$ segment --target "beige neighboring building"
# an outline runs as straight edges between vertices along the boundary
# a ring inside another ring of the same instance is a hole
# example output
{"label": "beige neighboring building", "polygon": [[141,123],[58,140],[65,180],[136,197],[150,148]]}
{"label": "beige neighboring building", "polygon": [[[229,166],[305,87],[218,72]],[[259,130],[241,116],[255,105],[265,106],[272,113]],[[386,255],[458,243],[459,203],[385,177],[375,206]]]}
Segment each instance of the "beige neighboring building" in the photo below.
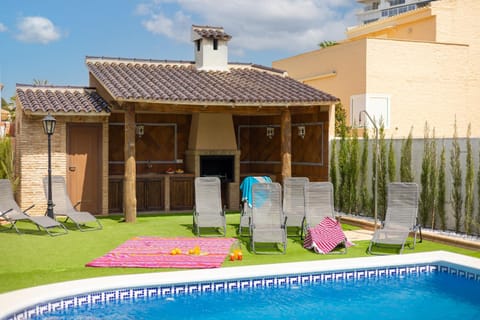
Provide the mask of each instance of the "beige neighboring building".
{"label": "beige neighboring building", "polygon": [[438,0],[418,9],[363,25],[347,29],[347,39],[334,46],[305,53],[273,62],[273,67],[286,70],[290,76],[316,88],[320,88],[340,98],[348,114],[348,120],[351,124],[358,123],[360,113],[363,121],[368,121],[361,111],[366,110],[377,122],[380,117],[384,119],[387,137],[402,138],[407,136],[413,125],[413,137],[423,137],[425,122],[431,127],[435,127],[436,137],[453,137],[455,118],[459,137],[466,136],[468,124],[472,123],[472,137],[480,137],[480,114],[477,110],[480,97],[480,0]]}

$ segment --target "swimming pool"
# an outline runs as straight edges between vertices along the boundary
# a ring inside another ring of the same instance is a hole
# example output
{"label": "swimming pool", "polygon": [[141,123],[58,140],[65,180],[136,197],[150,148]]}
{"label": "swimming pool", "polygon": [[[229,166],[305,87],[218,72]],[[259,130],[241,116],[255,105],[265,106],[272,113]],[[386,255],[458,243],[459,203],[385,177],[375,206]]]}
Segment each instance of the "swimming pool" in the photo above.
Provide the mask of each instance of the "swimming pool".
{"label": "swimming pool", "polygon": [[187,293],[238,290],[238,288],[271,287],[282,283],[297,284],[319,281],[333,282],[348,279],[361,279],[379,277],[397,274],[412,274],[439,271],[457,276],[472,281],[480,281],[480,260],[462,255],[444,252],[431,252],[396,256],[375,257],[331,260],[245,267],[236,267],[205,270],[195,270],[97,278],[49,285],[16,291],[0,295],[0,319],[24,319],[37,316],[55,310],[67,309],[83,305],[93,305],[109,301],[113,303],[124,300],[138,301],[150,296],[158,296],[173,297]]}

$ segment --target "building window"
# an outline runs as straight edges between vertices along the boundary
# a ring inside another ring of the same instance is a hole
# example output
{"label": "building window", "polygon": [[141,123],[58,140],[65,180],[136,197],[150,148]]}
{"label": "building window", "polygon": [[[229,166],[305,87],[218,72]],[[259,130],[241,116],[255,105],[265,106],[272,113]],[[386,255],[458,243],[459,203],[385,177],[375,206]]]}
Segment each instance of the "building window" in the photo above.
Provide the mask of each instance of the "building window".
{"label": "building window", "polygon": [[199,40],[196,40],[196,47],[197,51],[200,51],[201,45],[201,39],[197,39]]}
{"label": "building window", "polygon": [[390,1],[390,6],[400,5],[401,4],[405,4],[405,0],[390,0],[389,3]]}
{"label": "building window", "polygon": [[213,39],[213,50],[218,50],[218,39]]}

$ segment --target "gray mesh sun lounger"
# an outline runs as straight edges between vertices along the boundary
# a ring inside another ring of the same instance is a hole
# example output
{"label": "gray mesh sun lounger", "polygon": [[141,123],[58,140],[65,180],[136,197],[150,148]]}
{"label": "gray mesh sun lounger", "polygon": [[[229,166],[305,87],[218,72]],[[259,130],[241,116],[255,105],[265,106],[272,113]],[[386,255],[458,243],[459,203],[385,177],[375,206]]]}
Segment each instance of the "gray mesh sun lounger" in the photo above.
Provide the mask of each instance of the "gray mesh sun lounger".
{"label": "gray mesh sun lounger", "polygon": [[[22,220],[32,222],[37,226],[38,230],[44,229],[49,235],[53,236],[65,234],[69,231],[59,222],[47,216],[31,216],[26,212],[35,206],[33,205],[23,211],[20,208],[13,197],[13,193],[10,181],[7,179],[0,179],[0,216],[11,225],[9,229],[14,228],[18,234],[22,234],[15,223]],[[60,231],[52,231],[57,228]]]}
{"label": "gray mesh sun lounger", "polygon": [[418,185],[415,183],[390,183],[388,186],[387,209],[382,229],[376,230],[369,245],[368,252],[373,254],[372,249],[375,246],[389,245],[390,246],[398,245],[400,248],[399,254],[403,252],[408,236],[412,231],[414,234],[413,249],[416,243],[417,232],[421,234],[420,226],[417,224],[418,202]]}
{"label": "gray mesh sun lounger", "polygon": [[282,200],[281,187],[279,183],[261,183],[252,185],[252,196],[253,200],[252,211],[251,236],[251,248],[254,253],[277,253],[271,250],[259,252],[258,248],[255,244],[259,243],[268,243],[279,244],[283,247],[281,253],[285,254],[287,242],[286,241],[286,234],[285,219],[282,208]]}
{"label": "gray mesh sun lounger", "polygon": [[271,183],[272,181],[269,176],[249,176],[245,177],[240,186],[240,188],[242,195],[242,204],[240,216],[240,221],[238,231],[238,236],[244,236],[244,229],[248,229],[248,235],[250,235],[251,227],[252,198],[252,185],[259,183]]}
{"label": "gray mesh sun lounger", "polygon": [[222,207],[220,179],[217,177],[195,177],[195,206],[193,214],[193,225],[195,233],[200,237],[200,228],[208,228],[221,229],[223,236],[226,236],[226,222],[225,213]]}
{"label": "gray mesh sun lounger", "polygon": [[[306,234],[309,228],[313,228],[322,222],[327,217],[335,219],[334,202],[334,196],[333,183],[326,181],[320,182],[308,182],[305,191],[305,214],[304,233]],[[344,249],[341,253],[347,253],[347,239],[345,238],[342,242]]]}
{"label": "gray mesh sun lounger", "polygon": [[283,183],[283,210],[284,214],[287,219],[286,223],[286,227],[295,227],[299,229],[301,234],[299,235],[302,236],[303,234],[303,226],[305,222],[305,190],[308,183],[309,179],[305,177],[285,177]]}
{"label": "gray mesh sun lounger", "polygon": [[[80,202],[73,206],[67,192],[65,178],[61,176],[52,176],[52,200],[54,204],[54,211],[55,215],[66,216],[65,222],[72,220],[80,231],[90,231],[103,229],[99,220],[89,212],[76,210],[75,207],[80,204]],[[46,195],[48,192],[48,177],[44,177],[43,181]]]}
{"label": "gray mesh sun lounger", "polygon": [[325,217],[335,218],[334,207],[334,199],[333,186],[331,182],[309,182],[306,187],[305,196],[305,218],[304,231],[306,232],[309,228],[314,227],[320,223]]}

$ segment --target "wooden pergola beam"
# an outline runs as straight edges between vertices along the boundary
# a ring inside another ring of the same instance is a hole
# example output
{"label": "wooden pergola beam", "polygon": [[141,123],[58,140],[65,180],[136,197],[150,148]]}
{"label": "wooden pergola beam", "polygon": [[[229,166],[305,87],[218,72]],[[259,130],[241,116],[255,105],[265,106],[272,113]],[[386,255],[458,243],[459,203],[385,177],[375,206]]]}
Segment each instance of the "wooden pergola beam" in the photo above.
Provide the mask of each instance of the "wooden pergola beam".
{"label": "wooden pergola beam", "polygon": [[291,151],[292,147],[291,142],[291,114],[289,109],[284,109],[281,113],[281,155],[282,173],[281,171],[282,177],[282,181],[287,177],[291,177]]}
{"label": "wooden pergola beam", "polygon": [[[328,108],[329,104],[321,105],[268,105],[258,106],[252,105],[248,106],[244,105],[214,105],[208,104],[204,105],[192,104],[169,104],[155,103],[135,102],[135,109],[137,113],[158,113],[181,114],[204,113],[226,113],[235,115],[250,116],[280,116],[283,110],[288,109],[291,114],[315,114],[319,109]],[[117,103],[111,103],[112,106],[117,106]]]}
{"label": "wooden pergola beam", "polygon": [[125,135],[124,144],[125,164],[124,187],[123,193],[125,220],[127,222],[135,222],[136,220],[137,209],[136,192],[136,170],[135,147],[135,130],[136,126],[135,117],[135,107],[132,103],[125,106]]}

